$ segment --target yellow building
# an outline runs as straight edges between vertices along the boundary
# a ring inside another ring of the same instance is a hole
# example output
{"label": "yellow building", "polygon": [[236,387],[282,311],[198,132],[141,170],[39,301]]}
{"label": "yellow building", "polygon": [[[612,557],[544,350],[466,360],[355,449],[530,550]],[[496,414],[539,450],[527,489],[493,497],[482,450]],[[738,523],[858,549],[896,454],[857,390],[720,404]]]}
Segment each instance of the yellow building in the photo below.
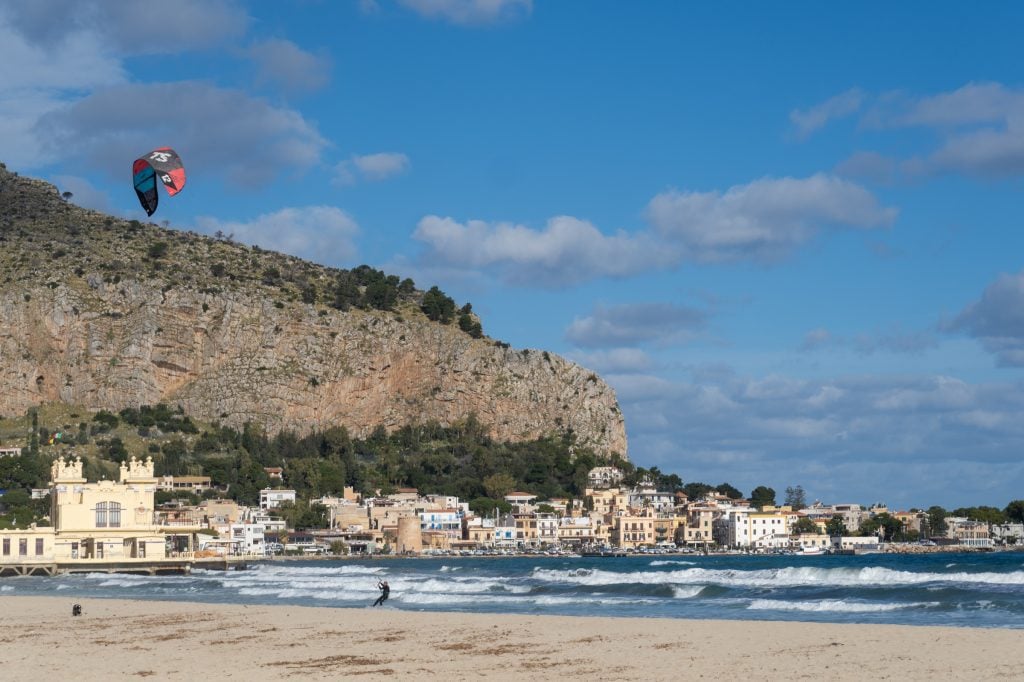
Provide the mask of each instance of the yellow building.
{"label": "yellow building", "polygon": [[195,543],[192,533],[174,534],[162,533],[156,522],[154,512],[154,495],[156,487],[152,457],[143,462],[134,458],[121,465],[119,481],[85,482],[81,458],[66,462],[61,456],[51,466],[51,527],[24,530],[0,531],[0,574],[52,573],[70,570],[136,570],[150,572],[187,570]]}
{"label": "yellow building", "polygon": [[613,525],[611,530],[612,544],[617,547],[624,548],[635,548],[643,546],[652,546],[656,544],[659,533],[655,526],[657,522],[660,528],[665,527],[665,521],[657,518],[653,510],[648,509],[629,515],[618,515],[613,518]]}

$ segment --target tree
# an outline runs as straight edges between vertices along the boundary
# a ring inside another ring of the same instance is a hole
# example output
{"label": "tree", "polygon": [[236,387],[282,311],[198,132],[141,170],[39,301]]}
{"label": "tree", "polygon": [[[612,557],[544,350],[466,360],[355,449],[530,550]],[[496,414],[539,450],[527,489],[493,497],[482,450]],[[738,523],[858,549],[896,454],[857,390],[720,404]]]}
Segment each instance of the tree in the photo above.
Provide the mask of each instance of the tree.
{"label": "tree", "polygon": [[159,259],[166,255],[169,248],[169,243],[162,241],[158,241],[149,246],[147,253],[151,259]]}
{"label": "tree", "polygon": [[503,500],[497,500],[487,497],[479,497],[470,501],[468,505],[471,511],[482,517],[490,517],[496,510],[501,513],[506,513],[511,511],[511,504]]}
{"label": "tree", "polygon": [[66,202],[68,201],[73,197],[73,193],[69,191],[64,191],[61,196]]}
{"label": "tree", "polygon": [[461,330],[469,335],[473,338],[482,338],[483,335],[481,323],[468,313],[464,313],[459,316],[459,326]]}
{"label": "tree", "polygon": [[1003,511],[1008,521],[1019,523],[1024,523],[1024,500],[1012,500]]}
{"label": "tree", "polygon": [[874,516],[861,522],[857,533],[862,536],[879,536],[881,539],[890,541],[902,539],[903,533],[902,525],[898,520],[887,513],[882,513]]}
{"label": "tree", "polygon": [[848,530],[842,516],[837,514],[832,517],[826,524],[826,533],[831,537],[838,537],[848,535]]}
{"label": "tree", "polygon": [[733,486],[727,483],[723,483],[715,488],[717,492],[726,496],[730,499],[741,499],[743,496],[742,492]]}
{"label": "tree", "polygon": [[952,512],[952,516],[961,516],[973,520],[991,524],[1001,524],[1006,522],[1006,516],[1004,511],[990,506],[977,506],[979,507],[959,508]]}
{"label": "tree", "polygon": [[930,507],[926,512],[927,537],[939,536],[944,535],[947,529],[947,525],[945,519],[948,515],[945,509],[938,505]]}
{"label": "tree", "polygon": [[701,499],[709,493],[717,489],[708,484],[700,482],[690,482],[683,486],[682,490],[687,496],[688,500],[695,501]]}
{"label": "tree", "polygon": [[496,499],[500,499],[513,490],[516,484],[515,480],[509,473],[496,473],[483,479],[483,486],[489,497]]}
{"label": "tree", "polygon": [[795,510],[806,508],[806,497],[804,489],[799,485],[793,487],[787,487],[785,493],[786,495],[784,504]]}
{"label": "tree", "polygon": [[775,505],[775,498],[776,494],[774,489],[764,486],[758,486],[751,492],[750,499],[751,504],[758,507],[771,506]]}
{"label": "tree", "polygon": [[434,286],[424,294],[421,308],[428,318],[432,320],[447,324],[451,322],[455,313],[455,305],[453,300],[442,292],[437,286]]}
{"label": "tree", "polygon": [[793,533],[807,533],[820,534],[820,530],[817,524],[809,518],[801,515],[797,520],[793,527]]}

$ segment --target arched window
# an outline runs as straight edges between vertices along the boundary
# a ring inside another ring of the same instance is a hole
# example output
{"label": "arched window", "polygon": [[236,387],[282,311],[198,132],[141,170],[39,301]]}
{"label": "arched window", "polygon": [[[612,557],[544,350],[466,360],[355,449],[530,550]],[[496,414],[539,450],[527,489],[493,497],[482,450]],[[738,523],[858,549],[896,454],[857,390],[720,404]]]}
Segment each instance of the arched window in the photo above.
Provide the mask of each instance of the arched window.
{"label": "arched window", "polygon": [[109,514],[108,518],[109,522],[109,527],[116,528],[121,527],[121,504],[118,502],[108,502]]}
{"label": "arched window", "polygon": [[100,502],[96,504],[95,512],[96,516],[95,519],[97,528],[105,528],[108,524],[108,502]]}

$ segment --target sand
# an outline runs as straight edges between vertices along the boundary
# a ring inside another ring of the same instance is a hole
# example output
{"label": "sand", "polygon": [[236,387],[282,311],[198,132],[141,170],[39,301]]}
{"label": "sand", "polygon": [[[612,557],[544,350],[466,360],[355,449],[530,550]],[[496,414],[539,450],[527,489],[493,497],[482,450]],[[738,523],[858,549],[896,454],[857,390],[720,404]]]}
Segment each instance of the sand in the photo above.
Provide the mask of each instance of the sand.
{"label": "sand", "polygon": [[1021,630],[770,622],[503,615],[413,612],[387,608],[349,609],[90,599],[82,600],[83,616],[71,617],[71,598],[0,596],[0,678],[6,681],[70,679],[76,681],[152,678],[159,680],[333,680],[349,677],[372,680],[397,677],[420,680],[694,680],[750,679],[763,680],[1024,680],[1024,634]]}

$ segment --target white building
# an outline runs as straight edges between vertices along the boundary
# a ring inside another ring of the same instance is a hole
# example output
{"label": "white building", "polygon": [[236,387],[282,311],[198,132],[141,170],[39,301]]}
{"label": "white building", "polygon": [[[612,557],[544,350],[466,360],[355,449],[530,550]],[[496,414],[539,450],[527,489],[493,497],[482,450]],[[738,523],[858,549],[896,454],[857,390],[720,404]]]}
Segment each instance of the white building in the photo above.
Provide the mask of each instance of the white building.
{"label": "white building", "polygon": [[725,547],[745,548],[751,546],[751,525],[748,518],[752,510],[748,507],[731,507],[722,509],[722,515],[713,521],[713,536],[716,542]]}
{"label": "white building", "polygon": [[296,499],[296,491],[288,489],[273,489],[267,488],[260,491],[260,508],[264,510],[273,509],[279,507],[281,503],[286,502],[294,503]]}
{"label": "white building", "polygon": [[558,538],[560,543],[567,544],[585,545],[594,543],[595,539],[595,529],[592,520],[588,515],[581,517],[563,517],[558,520]]}
{"label": "white building", "polygon": [[990,531],[993,542],[1005,545],[1019,545],[1024,544],[1024,523],[1008,523],[1004,524],[992,524]]}
{"label": "white building", "polygon": [[639,486],[629,493],[628,502],[628,506],[633,509],[651,508],[658,512],[673,512],[675,504],[675,498],[673,493],[658,491],[652,486],[648,485]]}
{"label": "white building", "polygon": [[539,543],[549,545],[557,545],[559,540],[558,533],[558,520],[554,514],[542,513],[536,514],[537,526],[537,539]]}
{"label": "white building", "polygon": [[613,487],[619,484],[624,478],[624,473],[616,467],[612,466],[605,466],[603,467],[595,467],[588,472],[588,487],[593,488],[600,488],[604,489]]}
{"label": "white building", "polygon": [[462,532],[462,515],[459,509],[425,509],[417,512],[420,519],[420,527],[422,532],[443,532],[447,537],[460,540]]}

